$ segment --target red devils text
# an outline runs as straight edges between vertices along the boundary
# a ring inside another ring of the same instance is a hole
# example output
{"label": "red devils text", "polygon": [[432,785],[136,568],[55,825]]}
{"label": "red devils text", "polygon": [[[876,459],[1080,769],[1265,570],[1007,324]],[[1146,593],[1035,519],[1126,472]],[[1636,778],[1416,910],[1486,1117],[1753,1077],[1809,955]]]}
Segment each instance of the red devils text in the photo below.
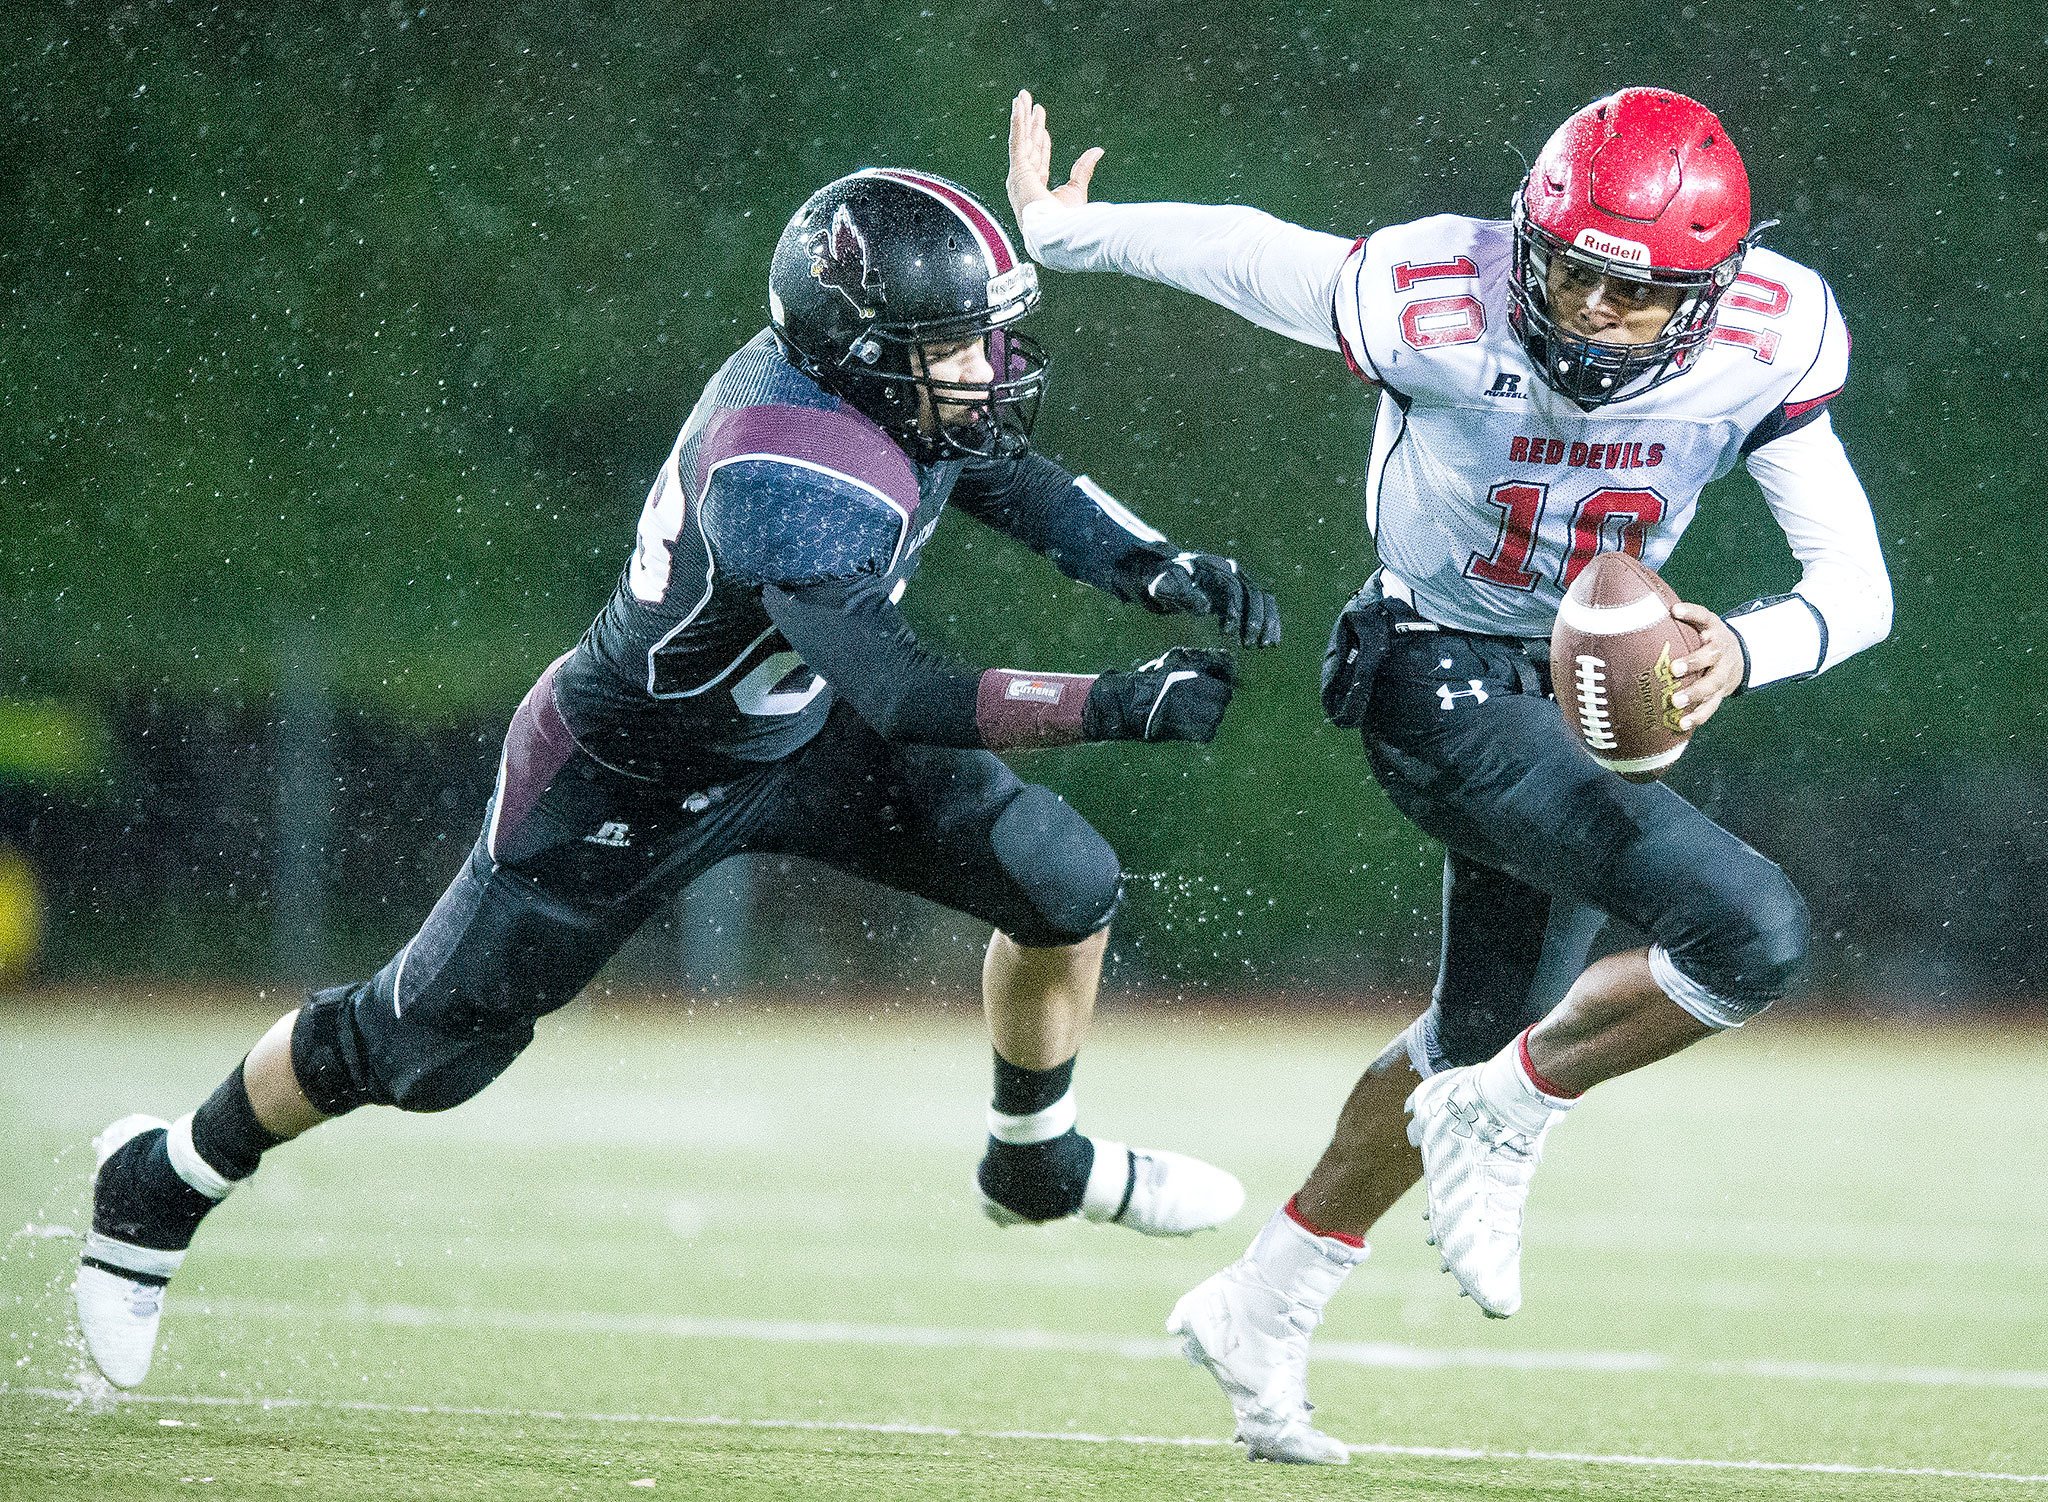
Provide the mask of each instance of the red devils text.
{"label": "red devils text", "polygon": [[1535,437],[1517,436],[1512,439],[1508,458],[1511,463],[1612,470],[1661,466],[1666,445],[1656,442],[1592,443]]}

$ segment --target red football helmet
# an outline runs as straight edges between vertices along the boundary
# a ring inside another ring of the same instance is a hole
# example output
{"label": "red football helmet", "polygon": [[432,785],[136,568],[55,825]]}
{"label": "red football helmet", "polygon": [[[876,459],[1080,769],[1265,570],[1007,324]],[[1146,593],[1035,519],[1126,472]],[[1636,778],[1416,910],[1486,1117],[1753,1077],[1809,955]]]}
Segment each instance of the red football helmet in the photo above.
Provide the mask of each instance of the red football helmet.
{"label": "red football helmet", "polygon": [[[1744,164],[1715,114],[1691,98],[1658,88],[1627,88],[1581,109],[1564,122],[1548,141],[1515,198],[1512,214],[1515,238],[1511,322],[1537,368],[1561,393],[1588,408],[1643,391],[1679,374],[1711,333],[1718,302],[1734,281],[1750,239],[1750,197]],[[1548,279],[1553,257],[1569,257],[1604,275],[1680,289],[1680,300],[1657,340],[1641,345],[1604,344],[1562,328],[1549,310]]]}

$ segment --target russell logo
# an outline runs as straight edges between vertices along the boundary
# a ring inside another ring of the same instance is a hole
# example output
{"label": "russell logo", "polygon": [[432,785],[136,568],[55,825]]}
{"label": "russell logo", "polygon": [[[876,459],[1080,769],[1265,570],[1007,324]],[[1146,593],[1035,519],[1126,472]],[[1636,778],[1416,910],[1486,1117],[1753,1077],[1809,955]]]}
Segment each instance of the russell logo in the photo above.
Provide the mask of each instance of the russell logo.
{"label": "russell logo", "polygon": [[1490,398],[1527,399],[1528,394],[1520,389],[1522,377],[1518,374],[1504,371],[1497,374],[1494,384],[1483,394]]}

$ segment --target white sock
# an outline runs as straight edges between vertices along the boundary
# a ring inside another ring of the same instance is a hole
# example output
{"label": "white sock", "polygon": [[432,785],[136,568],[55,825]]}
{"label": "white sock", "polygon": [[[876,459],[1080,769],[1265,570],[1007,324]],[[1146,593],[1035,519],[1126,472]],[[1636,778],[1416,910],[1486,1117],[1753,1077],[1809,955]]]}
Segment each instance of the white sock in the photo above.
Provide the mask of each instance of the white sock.
{"label": "white sock", "polygon": [[166,1141],[167,1156],[173,1170],[184,1183],[201,1194],[216,1202],[225,1198],[236,1186],[237,1181],[227,1178],[204,1159],[195,1146],[192,1135],[193,1113],[187,1112],[168,1127]]}
{"label": "white sock", "polygon": [[1071,1086],[1056,1102],[1040,1111],[1029,1115],[1011,1115],[990,1107],[987,1114],[988,1131],[997,1141],[1014,1145],[1032,1145],[1057,1139],[1074,1127],[1077,1120],[1077,1103]]}
{"label": "white sock", "polygon": [[1354,1247],[1326,1236],[1318,1236],[1294,1220],[1283,1207],[1273,1213],[1242,1258],[1267,1285],[1319,1312],[1354,1268],[1369,1258],[1370,1247]]}
{"label": "white sock", "polygon": [[1564,1097],[1546,1093],[1533,1080],[1523,1059],[1523,1035],[1516,1039],[1480,1066],[1476,1078],[1476,1093],[1492,1115],[1506,1125],[1531,1135],[1540,1135],[1558,1117],[1575,1105],[1578,1097]]}

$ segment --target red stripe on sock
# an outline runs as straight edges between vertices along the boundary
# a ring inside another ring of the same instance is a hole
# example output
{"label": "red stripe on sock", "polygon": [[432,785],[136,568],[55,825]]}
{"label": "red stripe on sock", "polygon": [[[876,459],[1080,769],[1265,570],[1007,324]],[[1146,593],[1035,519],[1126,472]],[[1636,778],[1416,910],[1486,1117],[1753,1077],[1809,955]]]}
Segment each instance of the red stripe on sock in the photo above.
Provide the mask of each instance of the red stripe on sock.
{"label": "red stripe on sock", "polygon": [[1313,1235],[1333,1240],[1353,1248],[1362,1249],[1365,1245],[1365,1239],[1362,1235],[1329,1230],[1314,1224],[1299,1210],[1296,1197],[1289,1200],[1284,1208],[1285,1214],[1298,1225]]}
{"label": "red stripe on sock", "polygon": [[1523,1070],[1537,1090],[1546,1095],[1558,1099],[1570,1100],[1579,1098],[1584,1092],[1567,1090],[1546,1078],[1534,1066],[1529,1047],[1529,1036],[1533,1028],[1524,1030],[1518,1039],[1518,1059]]}

